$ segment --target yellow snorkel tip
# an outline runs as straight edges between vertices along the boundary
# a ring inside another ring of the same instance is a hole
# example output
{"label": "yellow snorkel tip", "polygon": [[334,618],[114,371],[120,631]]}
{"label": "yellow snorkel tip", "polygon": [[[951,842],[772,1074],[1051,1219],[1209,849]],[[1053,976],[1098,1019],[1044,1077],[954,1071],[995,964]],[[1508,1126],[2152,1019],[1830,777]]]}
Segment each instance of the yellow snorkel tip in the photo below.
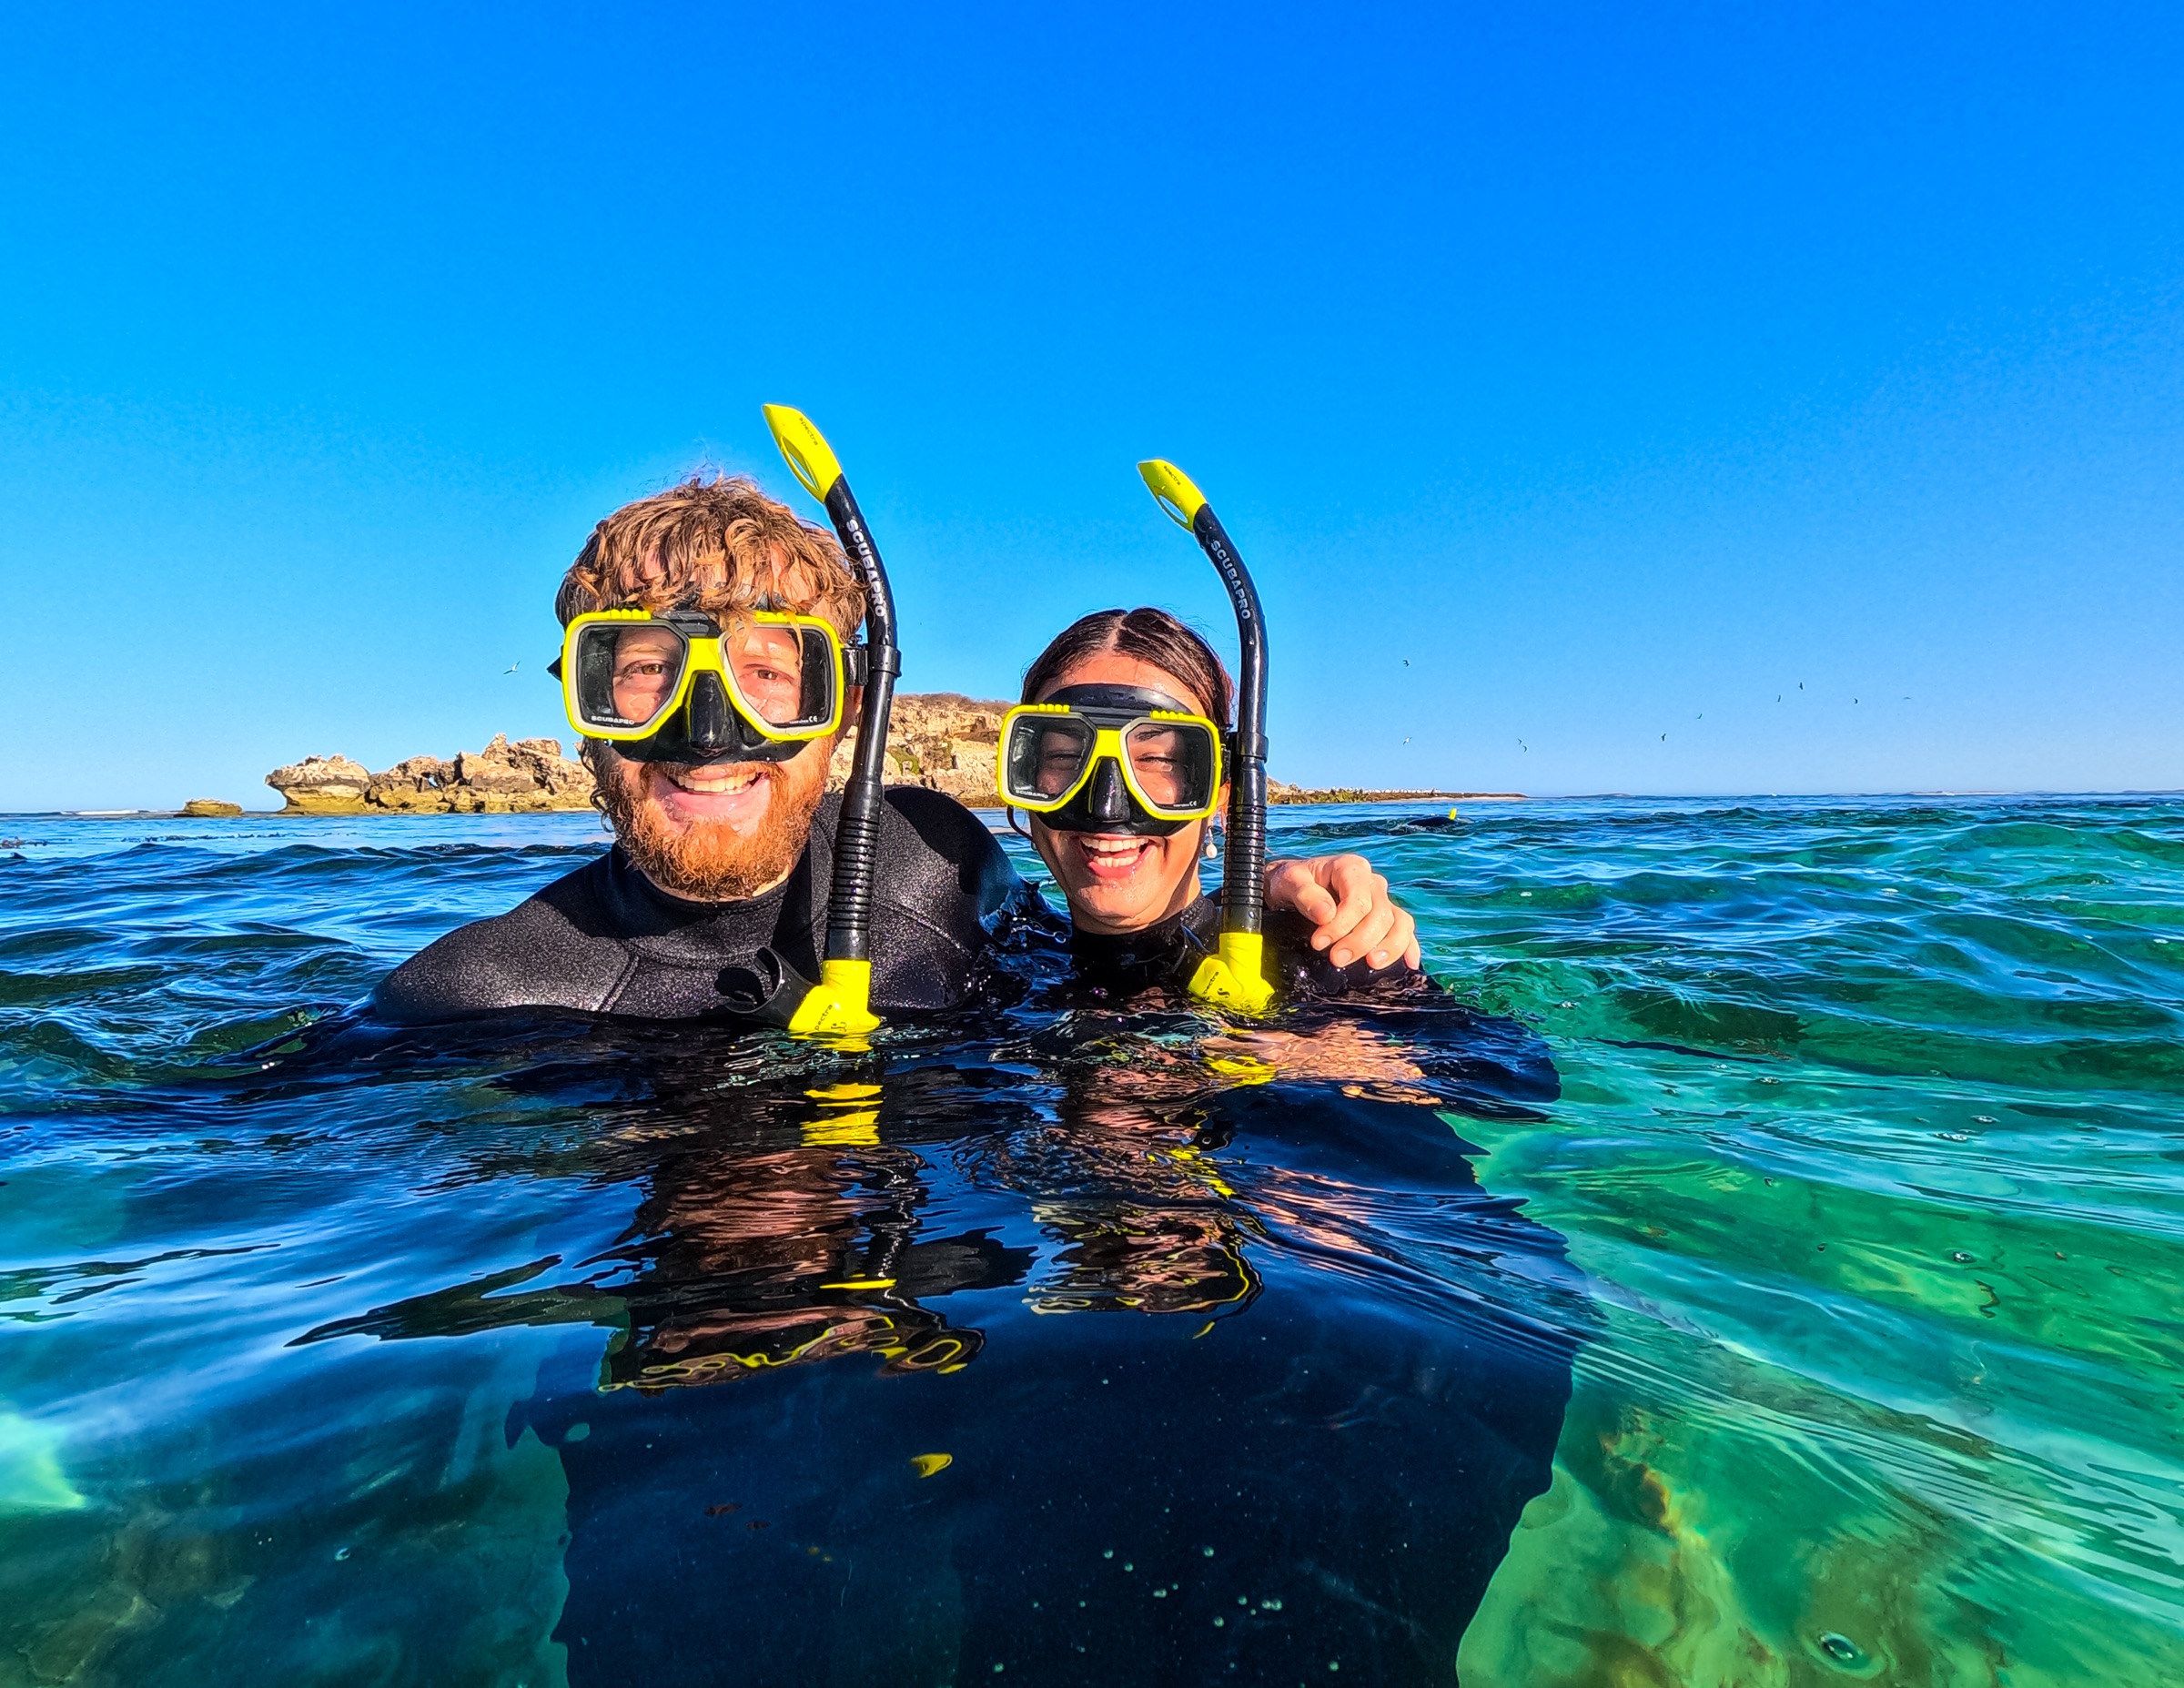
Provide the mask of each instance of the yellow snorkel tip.
{"label": "yellow snorkel tip", "polygon": [[1208,500],[1188,476],[1172,463],[1156,459],[1138,462],[1138,470],[1148,490],[1169,516],[1187,531],[1190,531],[1197,516]]}
{"label": "yellow snorkel tip", "polygon": [[1273,986],[1263,975],[1263,934],[1257,932],[1226,931],[1219,935],[1216,953],[1203,959],[1188,986],[1192,996],[1216,1006],[1250,1014],[1261,1013],[1272,1003]]}
{"label": "yellow snorkel tip", "polygon": [[789,1021],[787,1029],[795,1036],[859,1040],[883,1024],[869,1009],[871,965],[868,959],[828,959],[823,961],[821,981],[809,991]]}
{"label": "yellow snorkel tip", "polygon": [[802,485],[823,504],[843,471],[826,440],[806,416],[791,407],[766,403],[761,409],[779,450]]}

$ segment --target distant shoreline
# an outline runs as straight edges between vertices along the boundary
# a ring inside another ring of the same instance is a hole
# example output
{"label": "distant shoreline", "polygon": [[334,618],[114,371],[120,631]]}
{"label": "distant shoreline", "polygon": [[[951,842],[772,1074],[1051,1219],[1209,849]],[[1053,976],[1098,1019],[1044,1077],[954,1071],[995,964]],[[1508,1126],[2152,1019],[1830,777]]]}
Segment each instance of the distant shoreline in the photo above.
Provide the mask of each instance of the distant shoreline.
{"label": "distant shoreline", "polygon": [[[1530,804],[1660,804],[1720,805],[1778,803],[1804,804],[1998,801],[2056,804],[2169,803],[2184,799],[2184,788],[2065,791],[1948,790],[1807,793],[1600,793],[1533,794],[1443,792],[1350,793],[1347,788],[1329,788],[1303,799],[1271,798],[1279,807],[1350,803],[1436,803],[1521,801]],[[79,810],[0,810],[0,822],[106,820],[138,822],[207,818],[260,821],[302,818],[366,818],[399,814],[400,811],[377,807],[359,808],[342,814],[314,814],[296,808],[245,811],[238,804],[205,802],[192,814],[189,807]],[[500,818],[538,813],[581,813],[574,809],[475,811]],[[966,805],[998,813],[999,804],[973,803]],[[0,849],[22,841],[0,839]]]}
{"label": "distant shoreline", "polygon": [[[359,804],[355,806],[247,810],[238,804],[215,800],[195,800],[178,809],[111,809],[46,812],[62,819],[131,821],[198,819],[256,821],[301,819],[364,819],[472,814],[500,820],[536,815],[582,814],[592,807],[588,803],[554,807],[486,807],[458,809],[406,809]],[[1511,793],[1291,787],[1269,793],[1269,806],[1284,807],[1378,804],[1437,804],[1464,802],[1530,802],[1525,793]],[[973,811],[1002,812],[999,802],[960,799]]]}
{"label": "distant shoreline", "polygon": [[1525,793],[1394,789],[1280,787],[1270,782],[1269,803],[1273,805],[1468,802],[1529,802]]}

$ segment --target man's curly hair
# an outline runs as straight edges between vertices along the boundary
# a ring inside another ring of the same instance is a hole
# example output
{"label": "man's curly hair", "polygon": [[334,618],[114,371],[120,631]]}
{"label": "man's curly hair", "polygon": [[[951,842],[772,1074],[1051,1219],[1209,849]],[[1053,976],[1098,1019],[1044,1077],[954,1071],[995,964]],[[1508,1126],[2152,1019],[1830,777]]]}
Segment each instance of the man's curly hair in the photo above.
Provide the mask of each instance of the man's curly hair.
{"label": "man's curly hair", "polygon": [[600,521],[561,581],[555,606],[563,626],[582,612],[608,609],[694,610],[720,619],[729,611],[764,609],[818,614],[849,639],[864,615],[865,594],[833,532],[802,519],[744,476],[693,477],[679,485],[625,505]]}

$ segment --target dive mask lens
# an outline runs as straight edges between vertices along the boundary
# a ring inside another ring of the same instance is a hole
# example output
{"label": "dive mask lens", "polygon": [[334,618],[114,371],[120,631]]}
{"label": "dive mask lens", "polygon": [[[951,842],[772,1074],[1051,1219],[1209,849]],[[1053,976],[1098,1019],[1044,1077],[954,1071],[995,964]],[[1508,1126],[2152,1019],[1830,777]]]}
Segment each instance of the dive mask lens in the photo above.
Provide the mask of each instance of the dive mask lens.
{"label": "dive mask lens", "polygon": [[1125,730],[1123,737],[1132,784],[1140,802],[1149,812],[1165,818],[1195,818],[1211,812],[1218,789],[1218,736],[1204,721],[1168,721],[1157,718],[1135,723]]}
{"label": "dive mask lens", "polygon": [[1004,798],[1036,813],[1050,809],[1067,797],[1084,779],[1097,738],[1097,729],[1087,721],[1066,712],[1054,713],[1026,709],[1012,713],[1000,764]]}
{"label": "dive mask lens", "polygon": [[602,620],[573,628],[563,664],[572,725],[590,735],[615,739],[636,737],[649,733],[680,700],[689,666],[690,646],[684,633],[661,622]]}
{"label": "dive mask lens", "polygon": [[841,707],[842,646],[832,629],[811,619],[761,615],[734,621],[721,636],[722,664],[740,712],[767,736],[818,736],[837,724]]}

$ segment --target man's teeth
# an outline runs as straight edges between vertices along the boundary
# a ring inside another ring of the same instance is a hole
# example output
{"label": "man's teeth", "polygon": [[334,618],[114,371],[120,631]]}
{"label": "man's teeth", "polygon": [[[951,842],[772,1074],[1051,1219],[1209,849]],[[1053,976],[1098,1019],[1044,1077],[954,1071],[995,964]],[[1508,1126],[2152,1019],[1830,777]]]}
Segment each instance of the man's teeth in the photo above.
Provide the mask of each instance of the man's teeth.
{"label": "man's teeth", "polygon": [[671,770],[669,777],[679,788],[699,794],[732,794],[748,789],[763,777],[759,770],[753,768],[738,770],[692,768]]}
{"label": "man's teeth", "polygon": [[1090,854],[1112,859],[1137,854],[1148,847],[1145,840],[1087,840],[1085,845]]}

